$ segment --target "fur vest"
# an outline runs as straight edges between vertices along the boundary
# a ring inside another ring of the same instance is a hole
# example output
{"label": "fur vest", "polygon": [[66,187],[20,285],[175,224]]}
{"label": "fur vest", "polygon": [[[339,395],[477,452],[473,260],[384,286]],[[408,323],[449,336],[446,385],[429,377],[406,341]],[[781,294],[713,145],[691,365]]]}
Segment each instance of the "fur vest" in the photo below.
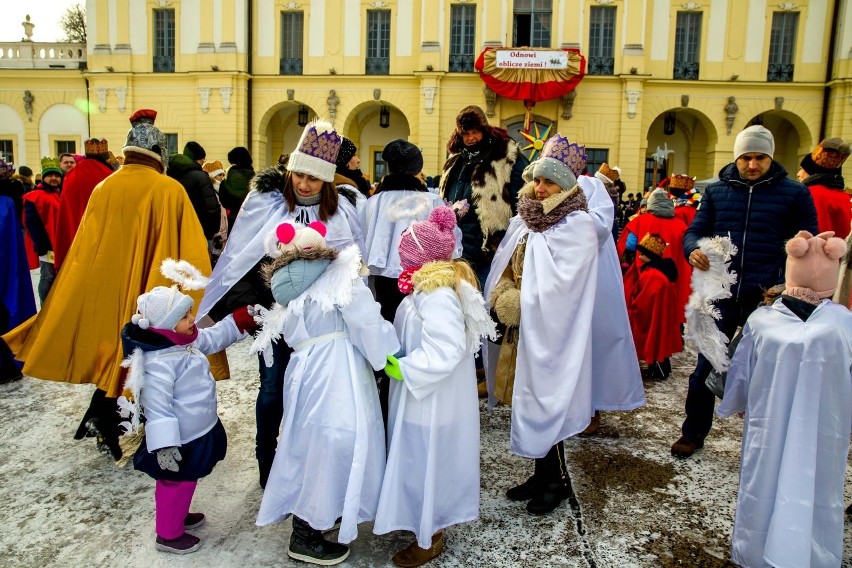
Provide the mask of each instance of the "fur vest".
{"label": "fur vest", "polygon": [[[470,183],[472,191],[472,204],[476,206],[476,211],[481,229],[486,241],[489,236],[497,232],[506,230],[513,215],[509,187],[513,168],[518,158],[519,148],[513,140],[496,138],[493,142],[484,159],[474,167]],[[449,179],[449,173],[462,157],[459,153],[451,156],[444,165],[440,183],[439,194],[445,197],[445,187]]]}

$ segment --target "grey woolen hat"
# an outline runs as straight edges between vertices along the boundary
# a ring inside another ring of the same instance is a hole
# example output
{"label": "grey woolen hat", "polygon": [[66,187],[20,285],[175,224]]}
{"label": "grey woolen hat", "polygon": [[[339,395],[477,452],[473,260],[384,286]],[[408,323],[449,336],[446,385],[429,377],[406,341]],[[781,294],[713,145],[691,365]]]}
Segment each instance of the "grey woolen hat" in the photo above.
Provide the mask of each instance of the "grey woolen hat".
{"label": "grey woolen hat", "polygon": [[760,125],[753,125],[743,130],[737,135],[734,146],[734,159],[736,160],[745,153],[760,153],[765,154],[772,158],[774,157],[775,143],[772,133],[767,129]]}
{"label": "grey woolen hat", "polygon": [[570,168],[564,163],[554,158],[548,157],[543,157],[532,163],[533,178],[543,177],[552,181],[559,185],[565,191],[570,190],[577,182],[576,177]]}
{"label": "grey woolen hat", "polygon": [[675,216],[675,208],[674,203],[665,189],[658,188],[651,193],[648,199],[647,206],[649,212],[659,217],[670,218]]}
{"label": "grey woolen hat", "polygon": [[403,174],[416,175],[422,171],[423,165],[423,159],[421,150],[415,145],[403,139],[395,139],[388,143],[384,148],[382,152],[382,158],[387,164],[389,174]]}

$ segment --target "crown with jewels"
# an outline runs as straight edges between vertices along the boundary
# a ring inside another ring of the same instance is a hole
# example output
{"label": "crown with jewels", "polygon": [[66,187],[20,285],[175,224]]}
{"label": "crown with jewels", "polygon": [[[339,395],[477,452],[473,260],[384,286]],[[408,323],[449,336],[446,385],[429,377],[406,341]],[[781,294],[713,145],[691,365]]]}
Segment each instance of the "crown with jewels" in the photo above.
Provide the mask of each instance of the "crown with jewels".
{"label": "crown with jewels", "polygon": [[673,189],[687,191],[694,189],[695,183],[695,178],[682,174],[674,174],[669,181],[669,190]]}
{"label": "crown with jewels", "polygon": [[667,244],[660,235],[656,234],[647,233],[638,244],[638,248],[650,256],[662,257],[667,247]]}
{"label": "crown with jewels", "polygon": [[89,138],[84,143],[84,152],[86,156],[100,155],[109,153],[108,143],[106,139]]}
{"label": "crown with jewels", "polygon": [[307,174],[327,182],[333,182],[336,169],[336,161],[342,142],[342,138],[334,129],[333,125],[327,122],[317,120],[308,124],[305,128],[295,150],[291,153],[287,166],[288,171]]}
{"label": "crown with jewels", "polygon": [[564,164],[572,171],[575,176],[579,176],[586,166],[587,160],[587,156],[585,147],[575,143],[570,143],[567,138],[558,133],[548,139],[542,151],[541,158],[552,158]]}
{"label": "crown with jewels", "polygon": [[58,158],[54,157],[44,157],[39,161],[41,162],[42,172],[41,171],[42,178],[49,173],[53,173],[61,176],[65,174],[64,173],[60,166],[60,162]]}

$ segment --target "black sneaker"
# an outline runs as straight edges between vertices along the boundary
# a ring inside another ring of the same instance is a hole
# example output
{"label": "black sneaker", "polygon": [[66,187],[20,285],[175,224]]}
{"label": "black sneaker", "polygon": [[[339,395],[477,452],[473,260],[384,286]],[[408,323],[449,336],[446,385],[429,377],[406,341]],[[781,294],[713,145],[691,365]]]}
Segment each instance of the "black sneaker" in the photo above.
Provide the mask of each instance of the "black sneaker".
{"label": "black sneaker", "polygon": [[524,482],[507,490],[506,495],[507,498],[512,501],[527,501],[533,498],[536,490],[537,483],[533,475]]}
{"label": "black sneaker", "polygon": [[184,520],[184,524],[185,530],[193,530],[199,528],[205,524],[206,520],[204,513],[188,513]]}
{"label": "black sneaker", "polygon": [[192,553],[200,548],[201,542],[199,538],[184,532],[184,534],[175,539],[165,539],[159,536],[156,537],[156,549],[165,552],[182,555]]}
{"label": "black sneaker", "polygon": [[320,531],[313,528],[306,522],[293,515],[293,529],[288,550],[288,556],[293,559],[308,563],[326,566],[335,565],[344,561],[349,555],[350,551],[347,546],[326,540]]}

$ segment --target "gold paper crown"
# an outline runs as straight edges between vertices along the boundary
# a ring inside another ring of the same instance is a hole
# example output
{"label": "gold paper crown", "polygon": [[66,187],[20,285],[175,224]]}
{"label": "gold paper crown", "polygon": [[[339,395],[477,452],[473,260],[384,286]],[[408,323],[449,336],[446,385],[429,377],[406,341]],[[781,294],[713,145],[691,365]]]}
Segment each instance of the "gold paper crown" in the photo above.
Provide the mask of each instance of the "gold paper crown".
{"label": "gold paper crown", "polygon": [[586,166],[587,160],[587,156],[585,147],[575,143],[570,143],[567,138],[558,133],[548,139],[542,151],[541,158],[550,157],[566,165],[572,172],[575,176],[579,176]]}
{"label": "gold paper crown", "polygon": [[695,179],[686,175],[682,174],[674,174],[669,181],[669,189],[675,189],[679,190],[690,191],[694,189],[695,183]]}
{"label": "gold paper crown", "polygon": [[817,166],[828,169],[836,169],[841,167],[850,154],[850,146],[844,143],[842,139],[838,138],[830,138],[822,141],[812,153],[811,157]]}
{"label": "gold paper crown", "polygon": [[637,245],[653,256],[662,257],[667,247],[667,244],[660,235],[656,234],[647,233]]}
{"label": "gold paper crown", "polygon": [[109,152],[108,143],[106,139],[89,138],[84,143],[84,152],[86,156],[108,154]]}
{"label": "gold paper crown", "polygon": [[57,170],[61,172],[60,163],[59,159],[54,157],[43,157],[41,160],[42,173],[46,170],[51,169]]}
{"label": "gold paper crown", "polygon": [[608,165],[609,164],[605,162],[601,164],[601,165],[598,171],[603,175],[610,179],[610,180],[615,181],[620,177],[618,171]]}

